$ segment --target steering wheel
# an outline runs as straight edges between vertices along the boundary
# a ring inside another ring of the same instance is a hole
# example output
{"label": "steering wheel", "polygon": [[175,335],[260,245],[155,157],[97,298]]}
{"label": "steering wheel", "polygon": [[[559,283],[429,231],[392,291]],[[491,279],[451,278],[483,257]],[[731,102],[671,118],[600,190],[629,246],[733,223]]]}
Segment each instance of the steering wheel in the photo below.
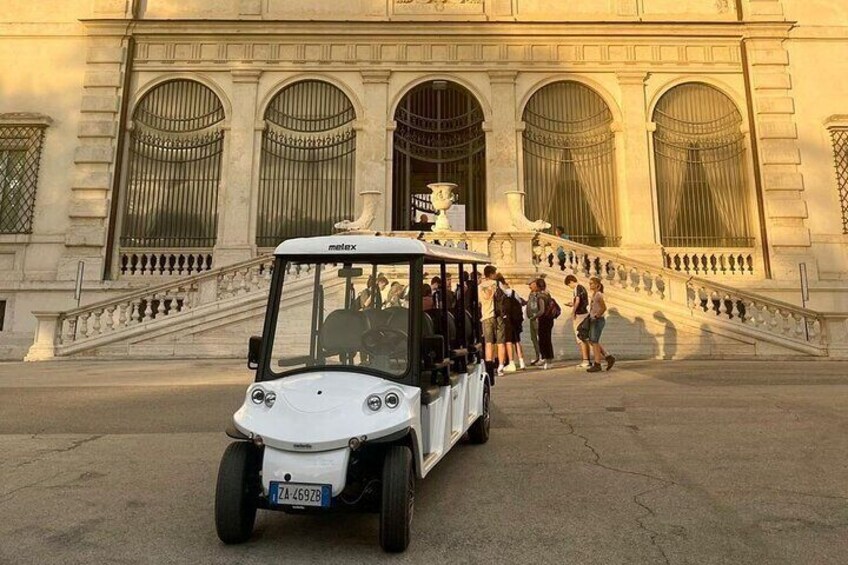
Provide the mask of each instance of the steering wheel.
{"label": "steering wheel", "polygon": [[408,341],[408,337],[407,333],[402,331],[384,327],[367,330],[362,336],[362,347],[365,352],[374,355],[386,356],[404,350]]}

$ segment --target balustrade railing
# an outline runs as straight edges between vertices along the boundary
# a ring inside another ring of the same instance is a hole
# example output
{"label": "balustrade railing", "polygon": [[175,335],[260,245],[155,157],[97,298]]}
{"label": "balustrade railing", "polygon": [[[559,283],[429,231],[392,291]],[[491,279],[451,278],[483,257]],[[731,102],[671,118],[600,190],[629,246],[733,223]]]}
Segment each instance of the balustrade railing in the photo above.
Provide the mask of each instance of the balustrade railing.
{"label": "balustrade railing", "polygon": [[56,345],[65,346],[117,332],[124,329],[192,310],[201,305],[254,292],[267,290],[273,270],[273,257],[265,256],[240,264],[214,270],[139,290],[116,299],[109,299],[59,314],[57,320]]}
{"label": "balustrade railing", "polygon": [[753,249],[742,249],[736,248],[718,249],[663,248],[663,265],[671,270],[688,274],[703,276],[753,277],[762,273],[758,254]]}
{"label": "balustrade railing", "polygon": [[761,331],[773,336],[820,347],[826,343],[823,333],[823,317],[819,313],[766,297],[746,292],[708,279],[687,275],[675,269],[653,265],[595,248],[585,246],[545,234],[537,234],[534,240],[533,253],[536,264],[549,269],[571,272],[583,277],[596,276],[602,279],[605,285],[643,295],[656,302],[685,308],[693,315],[714,317],[722,321]]}
{"label": "balustrade railing", "polygon": [[177,250],[155,249],[130,249],[122,248],[119,253],[118,264],[119,277],[140,276],[190,276],[212,270],[213,257],[211,249],[181,249]]}
{"label": "balustrade railing", "polygon": [[[843,335],[848,342],[848,318],[843,315],[825,315],[766,297],[743,291],[706,278],[692,276],[666,266],[647,263],[607,250],[591,247],[545,234],[472,232],[390,232],[382,235],[393,237],[405,237],[488,254],[494,264],[516,272],[542,269],[576,274],[581,277],[599,276],[607,287],[626,292],[636,300],[667,312],[696,317],[706,322],[712,320],[750,330],[747,335],[776,338],[778,343],[792,343],[805,352],[817,354],[831,350],[843,351],[837,342]],[[65,312],[34,312],[39,322],[36,340],[27,358],[37,360],[80,351],[110,342],[109,336],[118,336],[156,321],[192,311],[206,305],[268,290],[273,270],[273,255],[266,255],[246,262],[197,274],[139,290],[116,299],[110,299]],[[313,274],[305,267],[288,266],[287,276],[309,280]]]}

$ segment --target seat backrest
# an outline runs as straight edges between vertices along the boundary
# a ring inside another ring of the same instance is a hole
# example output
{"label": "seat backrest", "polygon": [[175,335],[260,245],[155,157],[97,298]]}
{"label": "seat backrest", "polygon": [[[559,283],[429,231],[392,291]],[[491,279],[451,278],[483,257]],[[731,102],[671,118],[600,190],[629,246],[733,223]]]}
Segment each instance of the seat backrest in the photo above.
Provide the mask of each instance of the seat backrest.
{"label": "seat backrest", "polygon": [[341,309],[330,313],[325,320],[319,333],[319,344],[324,353],[331,355],[358,352],[361,348],[361,337],[369,327],[368,321],[363,312]]}

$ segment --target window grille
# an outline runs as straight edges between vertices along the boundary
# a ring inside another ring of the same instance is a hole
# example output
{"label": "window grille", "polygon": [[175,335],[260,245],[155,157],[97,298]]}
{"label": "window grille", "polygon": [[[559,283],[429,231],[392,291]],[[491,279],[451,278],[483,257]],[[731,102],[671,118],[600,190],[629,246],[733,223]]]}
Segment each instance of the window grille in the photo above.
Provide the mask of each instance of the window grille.
{"label": "window grille", "polygon": [[194,81],[181,79],[163,83],[144,96],[135,109],[129,143],[129,165],[120,243],[125,248],[209,248],[215,245],[217,225],[217,208],[224,134],[221,126],[224,119],[223,105],[208,87]]}
{"label": "window grille", "polygon": [[258,247],[273,247],[288,238],[332,234],[334,224],[353,215],[355,203],[355,167],[356,133],[352,125],[356,117],[353,105],[340,89],[324,81],[308,80],[290,85],[277,94],[266,110],[261,155],[257,236]]}
{"label": "window grille", "polygon": [[731,99],[713,87],[700,83],[690,83],[673,88],[661,98],[654,113],[654,121],[657,127],[654,137],[659,214],[662,244],[669,247],[751,247],[754,243],[750,226],[750,197],[746,169],[746,151],[741,114]]}
{"label": "window grille", "polygon": [[393,138],[393,228],[399,230],[429,227],[418,224],[423,212],[432,223],[434,217],[427,184],[437,182],[449,182],[457,184],[456,203],[465,206],[465,230],[484,230],[486,226],[486,168],[484,118],[482,108],[470,92],[458,84],[446,81],[431,81],[415,88],[406,95],[400,103],[395,114],[397,125]]}
{"label": "window grille", "polygon": [[46,126],[18,125],[2,125],[0,129],[0,234],[30,234],[32,230],[41,153]]}
{"label": "window grille", "polygon": [[540,218],[554,225],[563,227],[566,237],[585,244],[599,246],[615,246],[619,244],[618,209],[616,194],[615,138],[611,128],[613,120],[612,113],[603,99],[595,91],[577,82],[565,81],[547,85],[533,95],[522,114],[525,127],[523,135],[525,215],[532,220]]}
{"label": "window grille", "polygon": [[838,193],[841,207],[842,219],[842,230],[844,234],[848,234],[848,127],[840,127],[830,129],[834,148],[834,155]]}

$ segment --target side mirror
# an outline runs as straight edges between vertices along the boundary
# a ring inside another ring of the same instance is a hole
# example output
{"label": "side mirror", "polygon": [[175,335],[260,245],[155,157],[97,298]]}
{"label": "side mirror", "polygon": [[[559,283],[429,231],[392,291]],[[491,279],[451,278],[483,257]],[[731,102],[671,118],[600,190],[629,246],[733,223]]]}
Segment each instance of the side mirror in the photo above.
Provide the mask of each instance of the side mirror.
{"label": "side mirror", "polygon": [[431,335],[423,338],[422,351],[421,349],[422,360],[425,367],[431,367],[438,363],[443,362],[445,358],[445,342],[443,336],[439,335]]}
{"label": "side mirror", "polygon": [[254,370],[258,368],[261,348],[262,344],[262,338],[259,336],[253,336],[249,338],[247,365],[249,369]]}

